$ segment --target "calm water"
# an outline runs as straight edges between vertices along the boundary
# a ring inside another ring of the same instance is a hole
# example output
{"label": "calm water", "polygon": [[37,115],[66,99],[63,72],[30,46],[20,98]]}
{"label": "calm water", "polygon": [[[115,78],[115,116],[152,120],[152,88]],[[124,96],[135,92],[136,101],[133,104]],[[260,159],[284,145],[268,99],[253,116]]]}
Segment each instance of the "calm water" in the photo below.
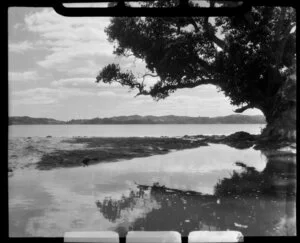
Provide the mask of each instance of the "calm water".
{"label": "calm water", "polygon": [[159,125],[15,125],[9,126],[9,137],[32,137],[36,136],[40,137],[44,137],[49,135],[55,137],[89,136],[110,137],[121,137],[144,136],[153,136],[157,137],[164,136],[173,136],[196,135],[202,134],[203,135],[227,135],[239,131],[249,132],[251,134],[259,134],[262,128],[264,128],[265,124],[195,124],[163,125],[157,124]]}
{"label": "calm water", "polygon": [[[177,136],[203,134],[230,134],[237,131],[245,131],[257,135],[265,125],[233,125],[61,125],[9,126],[10,141],[14,141],[10,153],[22,166],[9,177],[9,236],[35,236],[62,237],[65,231],[113,230],[124,236],[128,230],[175,230],[186,236],[192,230],[239,230],[245,235],[261,236],[268,235],[296,235],[295,189],[296,181],[296,169],[295,156],[274,157],[268,153],[250,148],[241,150],[220,144],[212,144],[202,147],[171,152],[167,154],[108,163],[102,163],[85,167],[55,169],[48,171],[41,171],[31,167],[19,169],[28,163],[35,163],[40,149],[47,151],[57,147],[64,149],[55,138],[45,139],[49,135],[55,137],[90,136],[124,137],[133,136]],[[39,146],[35,148],[25,136],[37,138]]]}
{"label": "calm water", "polygon": [[[35,236],[62,237],[65,231],[106,230],[114,230],[124,235],[128,230],[176,230],[186,236],[190,230],[240,230],[246,235],[295,235],[295,163],[290,163],[274,161],[273,157],[252,148],[240,150],[219,144],[212,144],[208,146],[173,152],[163,155],[157,155],[145,158],[138,158],[111,163],[103,163],[86,167],[56,169],[49,171],[40,171],[33,169],[17,170],[9,180],[9,230],[10,236]],[[152,185],[158,183],[168,188],[178,189],[174,191],[159,187],[147,188],[136,184]],[[184,193],[187,189],[202,193],[196,195]]]}

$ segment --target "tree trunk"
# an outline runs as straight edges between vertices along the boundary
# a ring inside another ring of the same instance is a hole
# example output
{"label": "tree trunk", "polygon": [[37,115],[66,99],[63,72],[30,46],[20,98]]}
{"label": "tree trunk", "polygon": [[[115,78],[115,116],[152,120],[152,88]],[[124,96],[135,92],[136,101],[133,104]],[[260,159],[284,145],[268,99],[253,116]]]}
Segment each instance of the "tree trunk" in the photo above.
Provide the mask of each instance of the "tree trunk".
{"label": "tree trunk", "polygon": [[296,107],[293,107],[281,112],[280,113],[273,117],[266,117],[267,122],[267,126],[266,127],[262,132],[262,137],[268,138],[274,140],[274,139],[292,141],[296,141]]}
{"label": "tree trunk", "polygon": [[266,128],[262,132],[261,136],[266,139],[275,140],[284,140],[294,142],[296,141],[296,76],[291,74],[286,81],[280,89],[269,107],[264,107],[263,112],[266,118],[267,124]]}

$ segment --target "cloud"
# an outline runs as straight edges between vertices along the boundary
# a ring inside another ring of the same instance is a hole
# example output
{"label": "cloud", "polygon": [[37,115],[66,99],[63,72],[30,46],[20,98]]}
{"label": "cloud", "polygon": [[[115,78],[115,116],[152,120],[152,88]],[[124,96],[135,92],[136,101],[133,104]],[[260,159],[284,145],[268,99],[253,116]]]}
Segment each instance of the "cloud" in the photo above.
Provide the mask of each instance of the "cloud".
{"label": "cloud", "polygon": [[[222,92],[217,92],[217,90],[216,86],[212,85],[204,85],[191,89],[188,88],[184,89],[180,89],[166,98],[157,102],[153,100],[150,96],[138,96],[136,100],[132,101],[133,104],[151,103],[155,104],[156,103],[161,103],[165,105],[169,105],[176,106],[175,104],[182,106],[182,105],[193,106],[201,104],[203,102],[209,102],[213,103],[218,104],[221,102],[229,103],[228,97],[227,99]],[[155,82],[152,79],[153,83]]]}
{"label": "cloud", "polygon": [[20,99],[14,101],[13,104],[16,105],[21,105],[19,104],[26,105],[45,105],[57,103],[57,100],[53,98],[45,96],[36,96],[32,97],[27,97]]}
{"label": "cloud", "polygon": [[9,51],[12,52],[19,53],[23,53],[28,50],[33,49],[33,43],[26,41],[22,41],[24,42],[10,43],[9,44]]}
{"label": "cloud", "polygon": [[232,113],[234,107],[230,105],[229,99],[225,97],[224,94],[216,92],[216,88],[211,85],[207,85],[202,87],[198,89],[187,89],[179,90],[170,96],[165,99],[158,101],[153,100],[151,96],[139,96],[133,99],[129,100],[129,102],[119,105],[119,110],[126,110],[130,114],[134,114],[147,115],[151,114],[156,115],[164,115],[168,114],[190,116],[210,116],[227,115]]}
{"label": "cloud", "polygon": [[67,99],[71,97],[75,97],[92,96],[95,94],[91,92],[73,88],[74,89],[56,88],[57,89],[51,88],[32,88],[34,89],[29,89],[25,90],[12,92],[12,96],[11,99],[14,105],[15,104],[48,104],[57,103],[58,101]]}
{"label": "cloud", "polygon": [[216,98],[210,99],[205,99],[198,97],[185,95],[181,95],[179,96],[171,96],[163,100],[158,101],[154,101],[152,98],[148,97],[148,99],[141,99],[137,98],[137,99],[132,101],[131,104],[139,105],[148,104],[158,105],[162,107],[167,108],[173,109],[175,110],[179,108],[186,109],[198,109],[201,107],[218,107],[220,104],[228,102],[225,97]]}
{"label": "cloud", "polygon": [[26,15],[25,20],[27,30],[39,34],[41,38],[39,42],[45,45],[51,53],[38,63],[40,65],[45,68],[50,68],[54,67],[58,64],[69,63],[75,57],[80,58],[78,57],[86,58],[89,56],[100,56],[104,58],[108,56],[112,57],[113,47],[107,40],[107,36],[104,32],[104,28],[109,24],[109,17],[91,18],[79,17],[81,18],[66,17],[59,15],[52,9],[45,9],[41,11]]}
{"label": "cloud", "polygon": [[116,97],[117,95],[117,94],[111,91],[99,91],[101,92],[97,92],[97,96],[104,97]]}
{"label": "cloud", "polygon": [[97,96],[101,97],[102,98],[110,98],[121,99],[119,98],[125,99],[123,98],[128,99],[132,99],[132,100],[134,99],[134,95],[132,93],[121,91],[115,91],[117,92],[109,91],[99,91],[98,93],[97,91]]}
{"label": "cloud", "polygon": [[54,90],[52,90],[48,88],[33,88],[35,89],[31,89],[25,90],[12,92],[11,97],[12,95],[11,99],[13,104],[24,104],[28,105],[37,104],[49,104],[56,103],[57,99],[56,99]]}
{"label": "cloud", "polygon": [[54,69],[57,71],[62,72],[70,76],[92,75],[96,76],[98,71],[107,64],[113,63],[119,63],[123,69],[133,69],[134,72],[144,72],[146,64],[142,61],[133,57],[116,57],[113,53],[114,48],[112,43],[108,41],[108,37],[104,30],[109,25],[110,21],[110,17],[67,17],[59,15],[52,9],[42,9],[44,10],[25,15],[25,25],[27,30],[38,35],[39,40],[35,42],[35,47],[47,49],[47,53],[42,59],[37,62],[38,65],[46,69]]}
{"label": "cloud", "polygon": [[56,80],[51,83],[52,86],[59,87],[94,87],[92,86],[96,87],[95,80],[95,78],[65,78],[67,79],[62,79]]}
{"label": "cloud", "polygon": [[208,98],[203,98],[200,96],[199,96],[180,95],[176,96],[171,96],[163,101],[165,103],[175,103],[173,102],[184,104],[184,103],[189,104],[205,102],[210,101],[208,102],[219,103],[219,101],[223,101],[227,100],[224,96],[216,97],[211,97],[213,98],[207,97]]}
{"label": "cloud", "polygon": [[108,84],[102,83],[104,82],[98,83],[96,83],[96,78],[90,77],[83,77],[81,78],[68,78],[56,80],[52,82],[51,83],[52,86],[57,87],[66,87],[73,88],[71,87],[82,88],[94,88],[94,89],[98,87],[104,88],[121,87],[121,85],[117,83]]}
{"label": "cloud", "polygon": [[32,81],[40,79],[36,71],[27,71],[23,72],[9,72],[9,81]]}
{"label": "cloud", "polygon": [[[52,68],[58,65],[68,63],[74,58],[88,59],[90,57],[97,56],[101,56],[105,60],[113,59],[112,55],[113,49],[111,46],[98,43],[97,41],[87,41],[83,43],[79,43],[75,41],[68,46],[60,47],[62,46],[55,46],[51,47],[52,54],[46,56],[44,60],[38,62],[39,65],[45,68]],[[109,60],[107,64],[110,62]]]}
{"label": "cloud", "polygon": [[22,23],[16,23],[13,27],[15,28],[13,29],[18,29],[22,27]]}

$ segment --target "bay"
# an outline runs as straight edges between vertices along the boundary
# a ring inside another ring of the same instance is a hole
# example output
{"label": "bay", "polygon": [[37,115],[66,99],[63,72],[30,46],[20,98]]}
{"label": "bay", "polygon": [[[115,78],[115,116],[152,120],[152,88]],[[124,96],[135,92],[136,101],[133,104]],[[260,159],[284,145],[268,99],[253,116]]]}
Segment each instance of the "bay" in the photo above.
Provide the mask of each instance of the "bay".
{"label": "bay", "polygon": [[13,125],[9,126],[9,137],[43,137],[47,136],[58,137],[89,136],[102,137],[137,137],[150,136],[154,137],[167,136],[202,135],[227,135],[239,131],[244,131],[253,134],[259,134],[266,124],[162,124],[152,125],[139,124],[129,125]]}

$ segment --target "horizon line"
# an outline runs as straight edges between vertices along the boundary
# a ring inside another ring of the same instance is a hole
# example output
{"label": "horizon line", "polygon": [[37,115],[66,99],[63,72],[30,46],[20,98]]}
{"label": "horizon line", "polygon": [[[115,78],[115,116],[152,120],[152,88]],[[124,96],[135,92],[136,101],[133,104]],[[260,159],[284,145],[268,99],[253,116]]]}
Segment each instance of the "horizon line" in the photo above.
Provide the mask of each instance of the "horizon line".
{"label": "horizon line", "polygon": [[262,114],[252,115],[245,115],[238,113],[233,113],[233,114],[218,116],[208,117],[210,116],[196,116],[178,115],[171,115],[173,114],[165,115],[139,115],[135,114],[131,115],[119,115],[107,117],[101,117],[83,118],[73,118],[65,120],[49,117],[35,117],[26,115],[20,116],[21,115],[8,116],[8,118],[15,117],[26,117],[38,119],[53,119],[59,121],[63,121],[65,122],[73,120],[89,120],[98,118],[99,119],[103,119],[107,118],[108,119],[116,117],[128,117],[133,116],[148,117],[146,116],[160,117],[171,116],[180,117],[199,118],[199,117],[204,118],[208,118],[225,117],[234,115],[235,116],[246,116],[250,117],[259,116],[266,117]]}

